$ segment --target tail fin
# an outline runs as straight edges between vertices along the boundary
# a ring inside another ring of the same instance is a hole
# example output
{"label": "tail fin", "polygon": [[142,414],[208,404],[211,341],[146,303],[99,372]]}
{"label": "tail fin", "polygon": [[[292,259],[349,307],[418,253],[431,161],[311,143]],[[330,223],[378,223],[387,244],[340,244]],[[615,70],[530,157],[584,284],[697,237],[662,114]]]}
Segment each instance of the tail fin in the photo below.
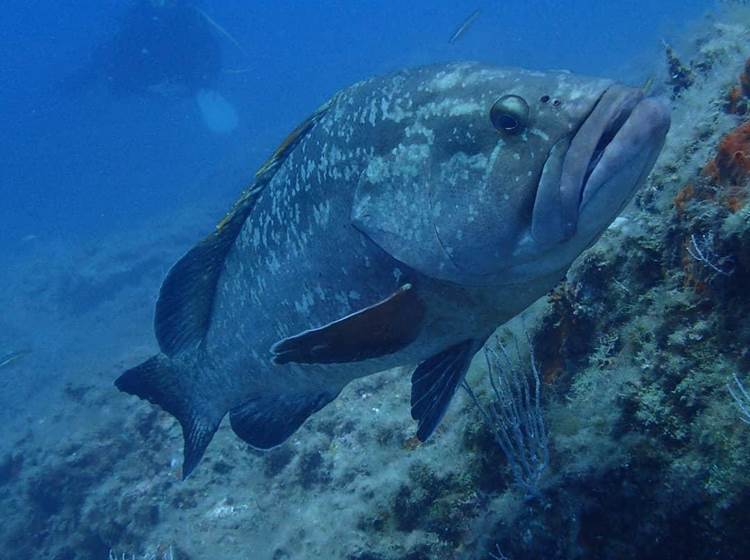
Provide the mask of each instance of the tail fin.
{"label": "tail fin", "polygon": [[187,478],[198,464],[220,423],[224,413],[218,414],[195,400],[189,386],[185,382],[186,376],[180,374],[166,356],[160,354],[125,372],[116,380],[115,385],[119,390],[139,397],[159,406],[177,418],[182,427],[184,442],[184,457],[182,471],[183,480]]}

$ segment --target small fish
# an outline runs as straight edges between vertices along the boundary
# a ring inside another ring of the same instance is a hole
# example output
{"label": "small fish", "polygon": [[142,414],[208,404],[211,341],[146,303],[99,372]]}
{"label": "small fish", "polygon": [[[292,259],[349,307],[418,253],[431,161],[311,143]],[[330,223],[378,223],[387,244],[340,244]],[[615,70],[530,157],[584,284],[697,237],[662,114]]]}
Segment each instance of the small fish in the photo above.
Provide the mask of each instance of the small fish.
{"label": "small fish", "polygon": [[644,83],[641,87],[641,89],[645,95],[650,95],[652,92],[654,84],[655,78],[653,74],[646,79]]}
{"label": "small fish", "polygon": [[229,69],[225,69],[222,71],[226,74],[236,75],[241,74],[246,74],[254,71],[255,70],[251,68],[247,68],[233,69],[227,68]]}
{"label": "small fish", "polygon": [[476,9],[458,26],[449,39],[449,44],[453,44],[457,42],[468,30],[471,27],[481,14],[481,10]]}
{"label": "small fish", "polygon": [[31,353],[31,350],[22,350],[18,351],[14,351],[1,355],[0,356],[0,369],[10,365],[18,360],[23,357]]}

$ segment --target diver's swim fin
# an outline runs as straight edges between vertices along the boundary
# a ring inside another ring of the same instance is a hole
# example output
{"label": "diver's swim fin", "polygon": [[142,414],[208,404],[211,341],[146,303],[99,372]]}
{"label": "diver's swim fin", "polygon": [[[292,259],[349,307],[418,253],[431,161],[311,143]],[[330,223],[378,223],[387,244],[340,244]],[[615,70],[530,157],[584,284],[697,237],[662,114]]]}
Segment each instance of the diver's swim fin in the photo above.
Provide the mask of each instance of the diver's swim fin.
{"label": "diver's swim fin", "polygon": [[418,421],[417,438],[423,442],[431,435],[443,417],[456,390],[466,373],[477,348],[475,341],[471,340],[465,340],[431,357],[419,364],[412,376],[411,407],[412,418]]}
{"label": "diver's swim fin", "polygon": [[426,309],[411,284],[406,284],[389,297],[375,304],[319,328],[306,331],[278,342],[272,346],[273,362],[277,364],[294,363],[343,363],[360,361],[393,353],[410,344],[418,336]]}
{"label": "diver's swim fin", "polygon": [[220,134],[227,134],[236,129],[239,123],[239,118],[236,110],[232,104],[222,95],[218,91],[207,89],[202,89],[196,93],[195,99],[199,109],[202,120],[208,129],[212,132]]}
{"label": "diver's swim fin", "polygon": [[197,7],[195,9],[200,16],[203,17],[206,22],[223,36],[229,40],[248,60],[250,58],[247,52],[242,46],[237,39],[215,20],[208,15],[205,11]]}

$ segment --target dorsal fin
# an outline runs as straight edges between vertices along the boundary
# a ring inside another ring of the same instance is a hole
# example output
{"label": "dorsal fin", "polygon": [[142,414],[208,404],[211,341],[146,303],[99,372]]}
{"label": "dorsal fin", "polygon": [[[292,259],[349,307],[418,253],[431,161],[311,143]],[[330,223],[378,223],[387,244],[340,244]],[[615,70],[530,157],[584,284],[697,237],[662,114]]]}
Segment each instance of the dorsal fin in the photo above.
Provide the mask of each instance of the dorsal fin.
{"label": "dorsal fin", "polygon": [[163,354],[172,356],[185,349],[197,346],[202,341],[209,326],[217,284],[226,256],[251,212],[259,194],[271,180],[286,158],[327,112],[337,97],[333,97],[290,133],[256,173],[255,180],[241,195],[213,232],[184,255],[170,270],[162,285],[156,305],[155,322],[155,333]]}

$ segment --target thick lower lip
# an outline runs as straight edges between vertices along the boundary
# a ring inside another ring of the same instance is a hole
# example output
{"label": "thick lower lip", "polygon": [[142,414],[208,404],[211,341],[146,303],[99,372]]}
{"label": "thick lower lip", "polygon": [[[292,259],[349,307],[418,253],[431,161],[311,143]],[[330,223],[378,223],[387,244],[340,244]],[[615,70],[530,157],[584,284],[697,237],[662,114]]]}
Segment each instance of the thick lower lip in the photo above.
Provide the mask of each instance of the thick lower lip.
{"label": "thick lower lip", "polygon": [[632,113],[632,108],[628,106],[623,108],[606,126],[601,135],[592,153],[581,183],[580,194],[578,198],[579,206],[583,198],[583,192],[592,173],[600,161],[606,149],[612,142],[615,137]]}
{"label": "thick lower lip", "polygon": [[639,182],[640,173],[630,180],[612,183],[612,179],[626,171],[629,164],[647,172],[659,150],[669,127],[669,108],[664,101],[653,98],[645,98],[641,90],[613,84],[603,92],[586,118],[573,135],[561,138],[551,149],[539,180],[532,216],[531,233],[536,243],[543,246],[552,246],[569,240],[577,233],[581,211],[593,197],[609,184],[617,185],[618,192],[609,192],[613,201],[627,202]]}
{"label": "thick lower lip", "polygon": [[[598,144],[590,160],[582,187],[579,204],[579,213],[604,185],[612,178],[619,175],[629,164],[644,168],[643,172],[647,173],[660,149],[670,125],[670,109],[665,99],[647,98],[639,101],[628,114],[626,119],[607,130]],[[637,164],[636,159],[644,160]]]}
{"label": "thick lower lip", "polygon": [[577,228],[578,218],[585,188],[590,178],[600,163],[607,150],[631,116],[633,111],[644,98],[643,91],[614,84],[604,92],[589,115],[574,136],[563,162],[560,180],[560,200],[562,207],[562,237],[568,239],[574,235]]}

